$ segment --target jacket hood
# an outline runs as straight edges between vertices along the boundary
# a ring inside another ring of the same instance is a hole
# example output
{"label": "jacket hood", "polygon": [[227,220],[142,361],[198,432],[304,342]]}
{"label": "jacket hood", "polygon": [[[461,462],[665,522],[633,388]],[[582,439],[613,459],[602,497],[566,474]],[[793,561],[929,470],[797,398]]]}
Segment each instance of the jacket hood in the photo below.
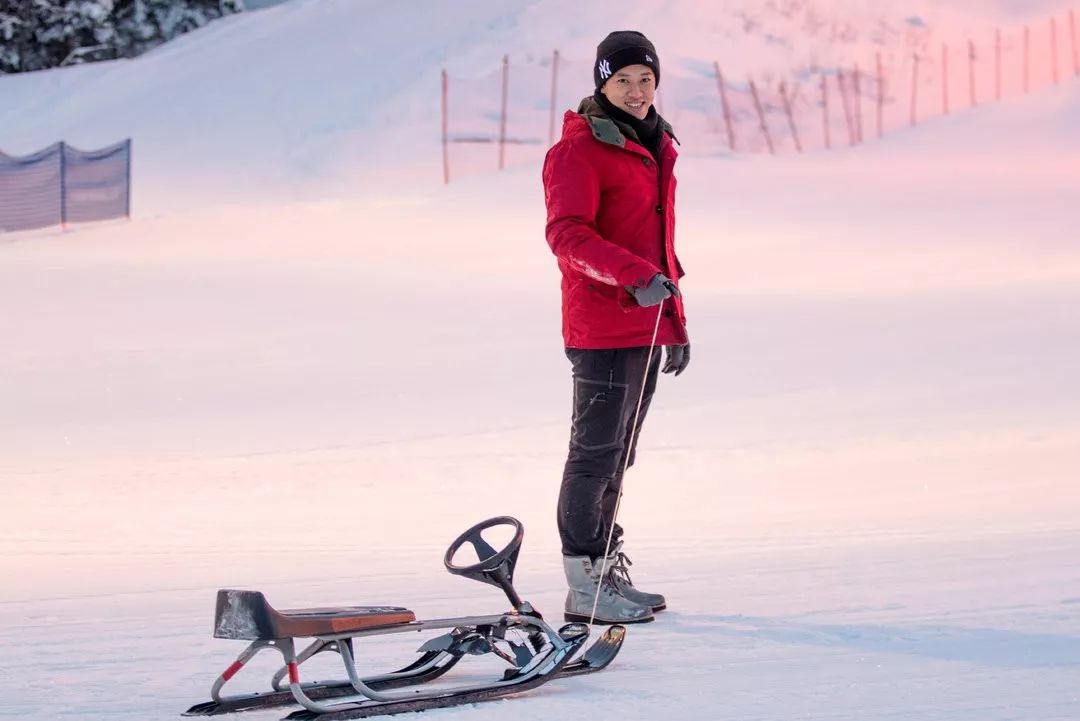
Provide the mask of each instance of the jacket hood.
{"label": "jacket hood", "polygon": [[[600,105],[591,95],[582,99],[576,113],[566,112],[563,131],[564,137],[572,133],[581,132],[586,126],[598,141],[624,148],[627,138],[616,122],[608,116]],[[677,141],[671,125],[661,117],[658,118],[661,131]],[[574,120],[583,120],[585,124],[581,125]]]}

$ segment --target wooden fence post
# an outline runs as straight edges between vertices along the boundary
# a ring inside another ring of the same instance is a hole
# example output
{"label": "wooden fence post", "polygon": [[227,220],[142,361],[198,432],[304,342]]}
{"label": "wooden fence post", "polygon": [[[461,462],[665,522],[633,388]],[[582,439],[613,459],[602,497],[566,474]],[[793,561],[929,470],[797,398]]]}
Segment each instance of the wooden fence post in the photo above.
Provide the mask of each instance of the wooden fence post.
{"label": "wooden fence post", "polygon": [[441,104],[442,112],[442,155],[444,184],[448,184],[450,179],[448,148],[448,76],[445,67],[442,71],[442,100]]}
{"label": "wooden fence post", "polygon": [[883,113],[885,98],[885,79],[882,60],[880,51],[876,55],[878,93],[877,100],[877,134],[880,140],[883,136]]}
{"label": "wooden fence post", "polygon": [[855,122],[856,136],[857,143],[863,143],[862,105],[861,84],[861,72],[858,64],[855,63],[853,73],[853,113]]}
{"label": "wooden fence post", "polygon": [[949,102],[948,64],[948,44],[942,43],[941,62],[942,99],[943,114],[948,115],[950,111]]}
{"label": "wooden fence post", "polygon": [[775,149],[769,131],[764,113],[756,86],[752,78],[748,78],[750,88],[756,109],[759,117],[760,127],[767,144],[770,154],[775,155]]}
{"label": "wooden fence post", "polygon": [[830,124],[829,111],[828,92],[827,77],[824,71],[821,76],[821,86],[823,114],[824,143],[826,149],[831,149]]}
{"label": "wooden fence post", "polygon": [[67,230],[67,192],[66,183],[67,179],[66,156],[66,143],[61,141],[59,145],[60,181],[59,187],[60,193],[61,225],[62,230]]}
{"label": "wooden fence post", "polygon": [[1025,25],[1023,39],[1023,90],[1026,95],[1030,90],[1030,31],[1029,26]]}
{"label": "wooden fence post", "polygon": [[552,69],[550,110],[549,121],[549,147],[554,144],[556,120],[557,86],[559,59],[559,52],[556,48],[553,52]]}
{"label": "wooden fence post", "polygon": [[508,78],[509,66],[508,55],[504,55],[502,69],[502,93],[500,125],[498,165],[498,170],[503,170],[505,166],[506,129],[507,125],[508,85]]}
{"label": "wooden fence post", "polygon": [[1069,15],[1072,56],[1074,76],[1080,76],[1080,50],[1078,50],[1077,32],[1076,27],[1075,14],[1075,10],[1070,10]]}
{"label": "wooden fence post", "polygon": [[916,52],[913,56],[913,68],[910,101],[910,126],[916,125],[917,119],[917,100],[918,78],[918,69],[919,59]]}
{"label": "wooden fence post", "polygon": [[736,151],[735,138],[733,126],[732,117],[726,94],[726,87],[718,62],[714,60],[714,68],[718,86],[722,107],[722,111],[729,143],[729,147],[732,152]]}
{"label": "wooden fence post", "polygon": [[1051,51],[1052,80],[1054,85],[1059,85],[1058,56],[1057,30],[1055,17],[1051,17],[1050,22]]}
{"label": "wooden fence post", "polygon": [[131,170],[132,164],[132,138],[127,138],[126,166],[125,177],[126,185],[125,208],[125,215],[130,221],[131,215],[131,206],[132,176]]}
{"label": "wooden fence post", "polygon": [[838,70],[837,79],[837,83],[845,119],[845,123],[848,133],[850,147],[856,145],[856,135],[855,124],[848,94],[848,88],[845,79],[846,76],[843,70]]}
{"label": "wooden fence post", "polygon": [[995,97],[998,102],[1002,97],[1002,52],[1001,31],[999,27],[995,32]]}
{"label": "wooden fence post", "polygon": [[796,125],[793,116],[791,103],[786,91],[786,85],[784,81],[781,81],[779,88],[782,97],[790,128],[797,152],[802,153],[802,148]]}
{"label": "wooden fence post", "polygon": [[977,97],[975,73],[976,50],[973,41],[969,39],[968,44],[969,68],[969,101],[972,108],[977,107]]}

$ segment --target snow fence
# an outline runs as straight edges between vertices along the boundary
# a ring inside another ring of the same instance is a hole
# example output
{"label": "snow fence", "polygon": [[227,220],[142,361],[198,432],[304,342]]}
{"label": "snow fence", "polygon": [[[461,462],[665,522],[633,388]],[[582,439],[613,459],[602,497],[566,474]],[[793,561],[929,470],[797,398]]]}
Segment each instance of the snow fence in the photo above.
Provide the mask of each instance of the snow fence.
{"label": "snow fence", "polygon": [[[880,43],[870,55],[863,46],[849,61],[811,64],[744,75],[724,73],[721,62],[685,61],[673,71],[666,71],[654,97],[658,112],[673,125],[682,145],[679,151],[705,155],[800,152],[855,145],[951,112],[1032,93],[1043,88],[1080,79],[1080,31],[1075,10],[1069,13],[975,38],[938,40],[915,28],[891,44]],[[550,55],[514,63],[505,55],[499,68],[472,78],[450,77],[445,69],[442,74],[442,165],[444,181],[539,161],[561,133],[563,112],[576,108],[581,96],[591,92],[592,61],[567,59],[556,50]]]}
{"label": "snow fence", "polygon": [[27,156],[15,157],[0,153],[0,233],[41,228],[72,223],[104,220],[130,216],[131,180],[131,140],[127,139],[100,150],[84,151],[60,142]]}

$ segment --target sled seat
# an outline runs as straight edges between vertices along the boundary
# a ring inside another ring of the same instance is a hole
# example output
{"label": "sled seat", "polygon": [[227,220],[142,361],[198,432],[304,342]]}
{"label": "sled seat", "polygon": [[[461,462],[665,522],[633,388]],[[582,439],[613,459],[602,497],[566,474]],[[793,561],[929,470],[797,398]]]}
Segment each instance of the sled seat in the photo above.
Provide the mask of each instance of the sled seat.
{"label": "sled seat", "polygon": [[321,636],[414,622],[415,614],[406,608],[382,606],[369,607],[355,606],[285,610],[278,611],[267,602],[263,593],[256,591],[221,589],[217,595],[214,630],[214,638],[260,640]]}

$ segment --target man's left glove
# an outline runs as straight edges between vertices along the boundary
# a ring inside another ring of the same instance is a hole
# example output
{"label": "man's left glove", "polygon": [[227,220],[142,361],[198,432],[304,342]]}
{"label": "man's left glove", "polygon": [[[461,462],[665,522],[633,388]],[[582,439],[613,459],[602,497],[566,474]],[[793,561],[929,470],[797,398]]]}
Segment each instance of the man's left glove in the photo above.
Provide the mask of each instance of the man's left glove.
{"label": "man's left glove", "polygon": [[690,358],[690,343],[679,345],[666,346],[666,357],[664,365],[662,369],[662,373],[674,373],[676,377],[681,374],[689,364]]}

